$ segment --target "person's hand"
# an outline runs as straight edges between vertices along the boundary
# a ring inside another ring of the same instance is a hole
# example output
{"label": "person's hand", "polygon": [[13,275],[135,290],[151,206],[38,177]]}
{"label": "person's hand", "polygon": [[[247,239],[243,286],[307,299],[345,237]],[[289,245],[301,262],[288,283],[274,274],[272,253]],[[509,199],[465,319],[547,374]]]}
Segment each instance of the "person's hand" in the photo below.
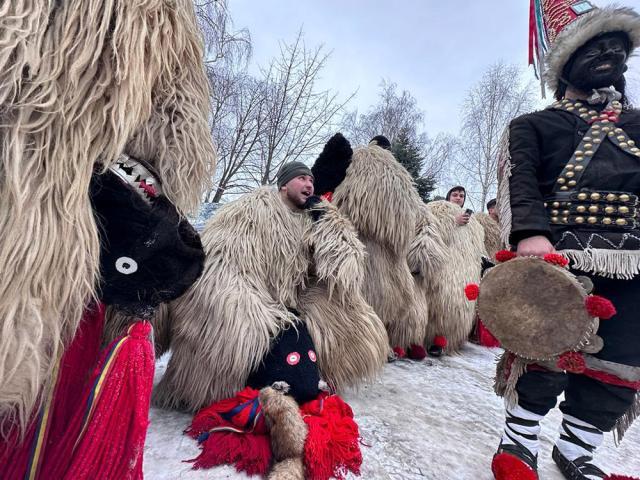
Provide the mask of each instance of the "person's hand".
{"label": "person's hand", "polygon": [[313,195],[308,197],[302,209],[308,210],[314,222],[317,222],[322,216],[325,212],[325,210],[316,208],[316,206],[323,200],[318,196]]}
{"label": "person's hand", "polygon": [[517,256],[531,256],[544,257],[544,255],[555,252],[555,249],[547,237],[540,235],[533,236],[520,241],[517,246]]}
{"label": "person's hand", "polygon": [[455,221],[458,226],[460,226],[467,225],[470,219],[470,214],[466,213],[467,212],[463,212],[455,216]]}

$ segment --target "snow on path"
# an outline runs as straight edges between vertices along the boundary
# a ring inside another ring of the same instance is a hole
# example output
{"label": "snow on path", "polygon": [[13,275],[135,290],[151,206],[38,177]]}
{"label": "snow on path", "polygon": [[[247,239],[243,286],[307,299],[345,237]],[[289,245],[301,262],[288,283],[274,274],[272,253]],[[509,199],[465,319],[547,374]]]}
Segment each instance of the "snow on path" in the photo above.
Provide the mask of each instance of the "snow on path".
{"label": "snow on path", "polygon": [[[343,395],[355,412],[362,438],[363,465],[361,478],[365,480],[394,480],[417,479],[440,480],[492,480],[489,463],[498,443],[503,421],[502,401],[493,394],[492,385],[496,358],[502,351],[468,344],[460,355],[419,362],[399,361],[387,365],[379,381]],[[147,480],[200,479],[250,479],[229,467],[195,472],[184,460],[196,457],[199,450],[194,440],[182,435],[192,416],[151,408],[151,423],[145,448],[144,472]],[[600,466],[606,470],[640,477],[640,422],[636,422],[628,432],[621,446],[614,448],[612,436],[608,434],[598,456]],[[540,460],[540,480],[563,480],[549,456],[555,440],[561,416],[557,409],[543,420]],[[168,356],[157,362],[156,382],[164,372]]]}

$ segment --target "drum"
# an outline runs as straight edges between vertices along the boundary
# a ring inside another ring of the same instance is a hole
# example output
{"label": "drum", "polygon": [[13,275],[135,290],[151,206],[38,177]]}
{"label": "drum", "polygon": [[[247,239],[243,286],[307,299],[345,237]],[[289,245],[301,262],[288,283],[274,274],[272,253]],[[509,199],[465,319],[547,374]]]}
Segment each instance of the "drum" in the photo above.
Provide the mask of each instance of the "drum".
{"label": "drum", "polygon": [[489,330],[501,343],[504,348],[522,358],[541,361],[554,359],[566,352],[573,351],[598,352],[602,347],[602,340],[596,334],[600,320],[595,314],[610,316],[607,309],[593,308],[609,301],[590,295],[593,283],[586,277],[577,277],[557,262],[559,255],[554,255],[554,262],[535,257],[514,258],[489,269],[482,278],[477,295],[477,309],[481,320]]}

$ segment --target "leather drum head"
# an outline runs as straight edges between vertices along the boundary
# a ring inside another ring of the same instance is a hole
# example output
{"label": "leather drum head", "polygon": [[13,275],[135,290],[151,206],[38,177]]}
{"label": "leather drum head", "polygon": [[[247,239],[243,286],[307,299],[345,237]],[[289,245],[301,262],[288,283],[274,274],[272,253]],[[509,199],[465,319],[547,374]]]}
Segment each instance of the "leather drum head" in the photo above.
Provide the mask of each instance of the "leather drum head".
{"label": "leather drum head", "polygon": [[593,324],[593,318],[589,316],[584,305],[586,294],[585,290],[572,274],[539,258],[526,257],[510,260],[491,268],[482,279],[477,305],[480,318],[505,349],[527,359],[544,360],[578,348],[590,332]]}

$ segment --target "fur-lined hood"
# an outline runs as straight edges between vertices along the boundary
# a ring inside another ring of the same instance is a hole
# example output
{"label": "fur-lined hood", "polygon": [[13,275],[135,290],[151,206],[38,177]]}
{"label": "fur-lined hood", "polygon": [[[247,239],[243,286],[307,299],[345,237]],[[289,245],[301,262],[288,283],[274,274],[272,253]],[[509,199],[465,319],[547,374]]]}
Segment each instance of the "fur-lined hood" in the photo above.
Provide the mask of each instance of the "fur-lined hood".
{"label": "fur-lined hood", "polygon": [[604,8],[597,8],[592,11],[581,16],[563,29],[557,36],[546,57],[546,70],[544,75],[546,83],[552,91],[556,90],[565,65],[575,52],[593,38],[603,33],[618,32],[625,32],[629,37],[632,50],[640,46],[640,14],[631,8],[612,5]]}

